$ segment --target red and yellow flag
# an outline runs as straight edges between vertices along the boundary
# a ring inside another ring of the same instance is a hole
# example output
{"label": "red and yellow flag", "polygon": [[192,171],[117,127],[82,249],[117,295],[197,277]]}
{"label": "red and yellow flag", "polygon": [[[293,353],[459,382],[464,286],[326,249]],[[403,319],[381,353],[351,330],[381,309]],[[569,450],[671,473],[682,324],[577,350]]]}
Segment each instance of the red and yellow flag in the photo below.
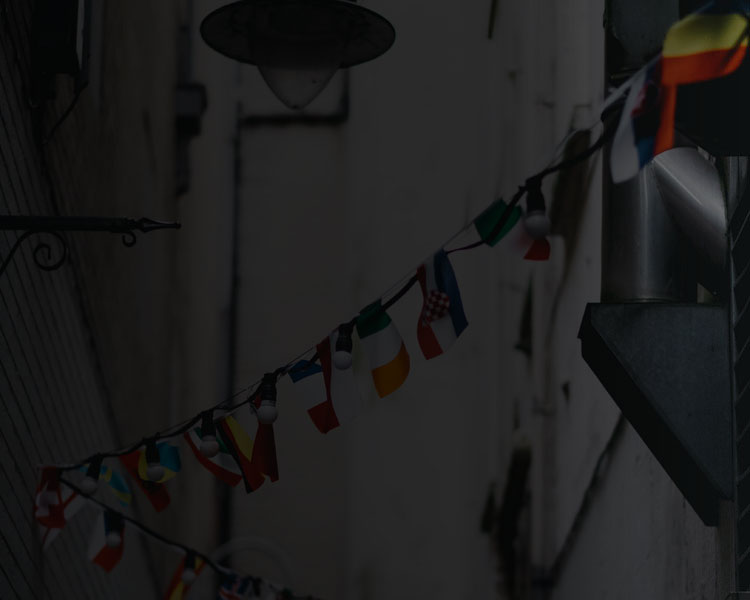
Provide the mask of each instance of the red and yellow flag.
{"label": "red and yellow flag", "polygon": [[748,18],[741,14],[729,11],[725,4],[714,3],[702,11],[690,15],[674,24],[668,31],[663,46],[661,71],[662,95],[660,127],[655,142],[654,155],[669,149],[674,146],[674,125],[678,85],[696,83],[711,80],[731,74],[742,64],[748,49]]}

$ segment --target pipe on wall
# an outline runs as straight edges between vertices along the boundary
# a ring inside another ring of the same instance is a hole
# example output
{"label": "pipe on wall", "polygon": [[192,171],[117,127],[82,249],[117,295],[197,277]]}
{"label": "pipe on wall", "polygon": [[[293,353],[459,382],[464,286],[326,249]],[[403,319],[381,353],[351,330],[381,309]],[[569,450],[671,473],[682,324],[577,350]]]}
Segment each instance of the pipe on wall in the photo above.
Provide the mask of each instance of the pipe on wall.
{"label": "pipe on wall", "polygon": [[726,205],[720,177],[716,167],[695,148],[681,147],[670,150],[655,157],[653,170],[660,196],[673,222],[695,250],[697,279],[702,285],[714,293],[723,292],[726,285],[727,229],[727,218]]}
{"label": "pipe on wall", "polygon": [[[603,198],[601,298],[603,302],[628,302],[661,301],[694,302],[696,298],[696,286],[694,253],[672,219],[660,194],[655,173],[655,166],[651,162],[636,177],[616,185],[606,175]],[[605,148],[605,164],[608,164],[609,148]]]}

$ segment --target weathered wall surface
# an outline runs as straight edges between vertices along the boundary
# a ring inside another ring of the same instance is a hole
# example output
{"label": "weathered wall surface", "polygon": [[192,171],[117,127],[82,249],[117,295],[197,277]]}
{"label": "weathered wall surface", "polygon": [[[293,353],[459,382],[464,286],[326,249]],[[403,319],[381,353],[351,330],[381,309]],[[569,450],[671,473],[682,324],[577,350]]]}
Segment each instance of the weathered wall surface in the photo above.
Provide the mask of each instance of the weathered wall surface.
{"label": "weathered wall surface", "polygon": [[[634,433],[626,426],[573,543],[563,547],[593,471],[619,416],[615,406],[581,358],[577,332],[586,302],[599,301],[601,194],[601,159],[586,165],[566,188],[549,181],[544,190],[565,218],[552,238],[553,256],[549,263],[531,266],[499,247],[453,258],[471,327],[444,358],[423,361],[414,337],[420,297],[414,290],[391,313],[412,355],[412,373],[404,388],[376,404],[354,424],[320,437],[286,381],[279,388],[281,416],[276,428],[281,480],[249,496],[233,491],[233,537],[252,537],[236,564],[304,591],[328,598],[504,597],[508,572],[498,572],[498,561],[478,527],[488,487],[494,480],[497,499],[502,497],[511,450],[521,439],[532,445],[532,468],[529,492],[529,560],[541,579],[555,563],[561,568],[549,591],[552,598],[724,598],[727,584],[727,533],[705,528]],[[383,0],[371,6],[392,20],[399,33],[395,47],[382,58],[351,70],[351,113],[344,124],[237,127],[232,121],[239,99],[241,117],[283,112],[253,68],[231,66],[197,46],[198,61],[211,77],[212,110],[224,151],[206,157],[205,186],[225,181],[232,139],[240,136],[238,332],[234,388],[239,389],[323,338],[327,331],[378,296],[499,195],[509,196],[525,177],[549,164],[570,128],[594,125],[603,95],[603,5],[594,1],[499,3],[492,41],[487,39],[489,6],[446,1],[401,3]],[[531,331],[520,329],[525,299],[530,298]],[[530,334],[527,356],[514,348],[524,334]],[[214,4],[198,1],[195,12],[201,18]]]}

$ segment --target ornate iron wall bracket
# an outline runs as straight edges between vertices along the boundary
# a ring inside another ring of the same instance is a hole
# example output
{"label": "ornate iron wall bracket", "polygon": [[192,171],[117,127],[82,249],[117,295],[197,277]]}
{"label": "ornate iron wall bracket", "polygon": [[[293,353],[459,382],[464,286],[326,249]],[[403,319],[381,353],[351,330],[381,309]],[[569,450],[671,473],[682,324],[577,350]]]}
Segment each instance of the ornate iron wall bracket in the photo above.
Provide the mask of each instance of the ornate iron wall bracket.
{"label": "ornate iron wall bracket", "polygon": [[40,241],[33,251],[34,262],[41,270],[52,271],[58,269],[64,264],[69,254],[68,244],[61,232],[71,231],[82,232],[104,232],[122,235],[122,241],[125,246],[132,247],[137,243],[136,230],[145,233],[162,229],[179,229],[182,224],[174,222],[160,222],[145,217],[140,219],[101,217],[60,217],[14,216],[0,215],[0,231],[18,231],[22,232],[12,247],[0,266],[0,276],[1,278],[19,247],[31,236],[45,234],[54,237],[60,248],[60,255],[56,258],[51,245],[45,241]]}

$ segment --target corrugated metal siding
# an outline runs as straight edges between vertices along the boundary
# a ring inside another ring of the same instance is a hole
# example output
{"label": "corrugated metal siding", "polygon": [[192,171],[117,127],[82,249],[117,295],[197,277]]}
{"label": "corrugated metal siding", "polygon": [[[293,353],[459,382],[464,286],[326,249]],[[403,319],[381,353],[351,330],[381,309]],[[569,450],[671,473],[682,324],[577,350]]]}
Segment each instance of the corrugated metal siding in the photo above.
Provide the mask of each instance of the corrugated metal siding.
{"label": "corrugated metal siding", "polygon": [[[117,444],[110,409],[90,325],[87,295],[83,295],[78,242],[72,237],[71,262],[53,274],[41,271],[33,264],[34,238],[24,244],[0,282],[0,599],[70,598],[151,598],[154,588],[140,540],[129,536],[125,561],[109,576],[85,560],[93,512],[89,508],[72,522],[44,555],[40,552],[32,511],[38,464],[71,460]],[[0,210],[4,214],[56,214],[58,198],[62,204],[86,185],[72,169],[63,174],[48,168],[48,160],[58,170],[75,162],[76,140],[68,128],[68,138],[56,139],[54,149],[39,147],[34,136],[32,114],[28,101],[29,45],[33,3],[26,0],[10,0],[0,3]],[[4,258],[18,235],[13,232],[0,232],[0,258]],[[70,89],[64,86],[53,113],[70,100]],[[54,122],[57,115],[51,113],[45,121]]]}
{"label": "corrugated metal siding", "polygon": [[735,356],[734,374],[735,404],[735,414],[737,438],[737,543],[738,569],[737,573],[740,590],[750,590],[750,378],[750,227],[748,227],[748,217],[750,213],[750,191],[746,191],[731,219],[730,230],[734,293],[733,313]]}

